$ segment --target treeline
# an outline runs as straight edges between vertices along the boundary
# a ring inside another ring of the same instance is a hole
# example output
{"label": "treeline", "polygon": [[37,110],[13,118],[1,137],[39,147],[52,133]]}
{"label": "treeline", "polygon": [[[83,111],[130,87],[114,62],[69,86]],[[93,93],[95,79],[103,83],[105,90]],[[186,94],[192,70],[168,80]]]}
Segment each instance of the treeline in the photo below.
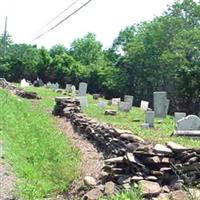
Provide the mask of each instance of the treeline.
{"label": "treeline", "polygon": [[[109,97],[114,96],[122,96],[125,94],[130,94],[134,96],[136,105],[142,99],[152,101],[153,91],[158,91],[163,90],[167,91],[171,102],[171,111],[186,111],[189,113],[198,113],[200,110],[200,5],[192,0],[176,1],[162,16],[156,17],[152,21],[140,23],[126,28],[120,32],[118,37],[113,42],[111,49],[103,49],[102,45],[96,38],[94,34],[88,33],[85,37],[77,39],[67,48],[61,45],[57,45],[48,50],[47,49],[25,44],[14,44],[9,36],[7,39],[7,52],[1,52],[0,63],[0,76],[4,77],[10,81],[18,81],[24,78],[34,81],[38,76],[45,82],[58,82],[63,86],[67,83],[71,83],[77,86],[80,81],[86,81],[89,85],[89,92],[97,92],[102,93]],[[1,36],[0,44],[2,45],[3,41]]]}

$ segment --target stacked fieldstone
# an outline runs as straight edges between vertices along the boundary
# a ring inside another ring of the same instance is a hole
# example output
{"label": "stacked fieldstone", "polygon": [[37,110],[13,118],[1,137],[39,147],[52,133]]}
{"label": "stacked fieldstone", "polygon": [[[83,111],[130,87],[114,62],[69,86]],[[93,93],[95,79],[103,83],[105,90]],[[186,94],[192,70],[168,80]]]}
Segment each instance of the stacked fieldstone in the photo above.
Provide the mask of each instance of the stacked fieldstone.
{"label": "stacked fieldstone", "polygon": [[[146,142],[141,138],[135,135],[131,131],[117,129],[111,126],[94,120],[89,118],[80,112],[79,104],[77,100],[70,98],[60,98],[56,98],[56,104],[54,108],[53,114],[67,117],[71,122],[76,130],[78,132],[94,143],[96,147],[104,153],[105,161],[105,165],[103,168],[104,173],[103,174],[104,190],[107,182],[111,181],[116,185],[127,188],[134,184],[139,184],[143,190],[144,196],[150,199],[150,197],[156,197],[161,194],[165,193],[170,194],[177,190],[181,189],[183,185],[195,185],[199,183],[200,177],[200,149],[189,149],[177,144],[173,142],[169,142],[164,145],[158,144],[154,145]],[[96,187],[94,191],[98,193]],[[182,196],[184,194],[180,192]],[[169,197],[173,199],[170,195]]]}
{"label": "stacked fieldstone", "polygon": [[40,95],[39,97],[38,94],[35,92],[31,92],[25,91],[22,89],[18,88],[9,82],[4,79],[5,78],[0,78],[0,87],[8,90],[11,92],[15,95],[19,96],[23,98],[32,99],[41,99]]}

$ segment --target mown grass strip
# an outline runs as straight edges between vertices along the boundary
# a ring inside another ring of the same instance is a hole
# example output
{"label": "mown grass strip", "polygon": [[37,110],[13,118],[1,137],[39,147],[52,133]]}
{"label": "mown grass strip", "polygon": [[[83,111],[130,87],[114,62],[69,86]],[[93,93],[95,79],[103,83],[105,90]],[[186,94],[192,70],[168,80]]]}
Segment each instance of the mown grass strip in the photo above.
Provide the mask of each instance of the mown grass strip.
{"label": "mown grass strip", "polygon": [[44,96],[42,100],[34,106],[30,101],[18,98],[9,94],[5,90],[0,90],[0,135],[5,145],[5,157],[11,164],[17,176],[17,185],[18,197],[24,200],[41,199],[51,194],[67,190],[70,183],[77,177],[79,168],[80,158],[79,152],[71,146],[71,145],[61,133],[57,129],[54,121],[50,114],[44,111],[45,109],[49,109],[53,103],[51,93],[48,94],[48,98]]}

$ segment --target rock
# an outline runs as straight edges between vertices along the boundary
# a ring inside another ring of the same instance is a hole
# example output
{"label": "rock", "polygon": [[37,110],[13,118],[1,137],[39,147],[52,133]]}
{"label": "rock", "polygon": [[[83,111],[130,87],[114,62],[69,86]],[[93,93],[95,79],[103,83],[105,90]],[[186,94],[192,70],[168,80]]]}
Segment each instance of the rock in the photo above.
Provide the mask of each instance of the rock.
{"label": "rock", "polygon": [[115,183],[114,183],[111,181],[110,181],[106,183],[105,186],[105,194],[109,196],[114,194],[115,192]]}
{"label": "rock", "polygon": [[124,159],[125,158],[121,156],[122,157],[111,158],[103,161],[106,163],[122,163]]}
{"label": "rock", "polygon": [[121,139],[125,139],[133,142],[138,141],[143,143],[145,141],[143,139],[135,135],[131,134],[121,134],[120,137]]}
{"label": "rock", "polygon": [[145,178],[145,180],[152,181],[157,181],[159,179],[157,177],[153,176],[149,176]]}
{"label": "rock", "polygon": [[93,94],[93,99],[96,100],[102,96],[99,94]]}
{"label": "rock", "polygon": [[155,182],[143,180],[141,181],[139,181],[139,185],[141,189],[142,194],[146,197],[154,197],[158,195],[159,195],[160,191],[161,193],[161,188],[159,184]]}
{"label": "rock", "polygon": [[187,150],[187,148],[182,146],[183,145],[180,145],[176,143],[169,141],[171,142],[167,142],[166,145],[166,146],[172,150],[173,152],[177,153]]}
{"label": "rock", "polygon": [[97,183],[96,179],[93,177],[89,176],[85,176],[84,181],[84,182],[87,186],[94,187]]}
{"label": "rock", "polygon": [[63,90],[62,89],[58,89],[57,88],[56,93],[63,93]]}
{"label": "rock", "polygon": [[128,175],[122,175],[124,176],[120,176],[117,181],[120,185],[126,184],[131,182],[131,177]]}
{"label": "rock", "polygon": [[115,110],[106,110],[104,114],[106,115],[110,115],[113,116],[117,115],[117,111]]}
{"label": "rock", "polygon": [[154,200],[170,200],[170,195],[167,193],[162,193],[160,194],[159,195],[159,196],[155,198],[151,199]]}
{"label": "rock", "polygon": [[165,185],[165,186],[162,187],[162,192],[165,193],[169,193],[170,191],[169,187]]}
{"label": "rock", "polygon": [[188,200],[188,197],[186,192],[182,190],[176,190],[178,191],[174,191],[170,193],[170,200]]}
{"label": "rock", "polygon": [[131,179],[131,181],[135,182],[140,181],[144,179],[142,176],[133,176]]}
{"label": "rock", "polygon": [[99,188],[94,188],[96,189],[93,189],[88,192],[84,195],[83,200],[98,200],[101,196],[102,198],[103,194],[100,190]]}
{"label": "rock", "polygon": [[141,129],[149,129],[150,127],[151,126],[147,123],[143,123],[140,125]]}
{"label": "rock", "polygon": [[200,199],[200,190],[199,189],[195,189],[191,188],[190,190],[189,188],[189,192],[193,199]]}
{"label": "rock", "polygon": [[153,150],[154,152],[159,153],[168,154],[172,154],[172,150],[169,148],[165,146],[160,144],[156,144]]}

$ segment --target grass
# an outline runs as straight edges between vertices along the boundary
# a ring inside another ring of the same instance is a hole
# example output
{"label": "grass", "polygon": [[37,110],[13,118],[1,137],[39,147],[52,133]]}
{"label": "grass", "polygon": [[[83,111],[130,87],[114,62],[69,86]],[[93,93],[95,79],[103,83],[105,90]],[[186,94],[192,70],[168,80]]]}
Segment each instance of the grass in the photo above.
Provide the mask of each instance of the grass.
{"label": "grass", "polygon": [[[108,116],[104,115],[105,110],[108,109],[117,109],[117,107],[115,106],[107,106],[104,108],[100,108],[97,106],[98,100],[93,100],[91,95],[88,97],[89,101],[89,105],[84,111],[88,116],[96,119],[102,122],[104,122],[112,125],[119,128],[131,130],[134,134],[139,136],[145,139],[150,142],[163,144],[167,142],[168,141],[173,141],[188,147],[194,147],[199,148],[200,144],[200,140],[195,140],[191,138],[177,137],[170,137],[171,134],[174,130],[175,125],[173,116],[168,116],[164,119],[162,120],[158,118],[155,119],[155,127],[151,129],[143,129],[139,126],[144,122],[145,113],[141,109],[137,107],[133,107],[131,111],[127,113],[125,112],[120,112],[115,116]],[[139,119],[139,122],[135,122],[135,120],[138,121]]]}
{"label": "grass", "polygon": [[139,189],[135,188],[133,188],[129,190],[125,190],[119,193],[112,197],[110,197],[99,199],[102,200],[143,200],[143,198]]}
{"label": "grass", "polygon": [[52,115],[46,111],[52,110],[54,102],[53,99],[56,94],[50,90],[44,88],[36,89],[30,88],[30,90],[37,90],[42,97],[42,100],[33,102],[13,96],[4,90],[0,90],[0,136],[4,143],[5,158],[12,166],[17,178],[17,195],[19,199],[26,200],[38,200],[51,195],[67,190],[69,185],[78,175],[80,160],[79,152],[73,148],[64,135],[59,132]]}

